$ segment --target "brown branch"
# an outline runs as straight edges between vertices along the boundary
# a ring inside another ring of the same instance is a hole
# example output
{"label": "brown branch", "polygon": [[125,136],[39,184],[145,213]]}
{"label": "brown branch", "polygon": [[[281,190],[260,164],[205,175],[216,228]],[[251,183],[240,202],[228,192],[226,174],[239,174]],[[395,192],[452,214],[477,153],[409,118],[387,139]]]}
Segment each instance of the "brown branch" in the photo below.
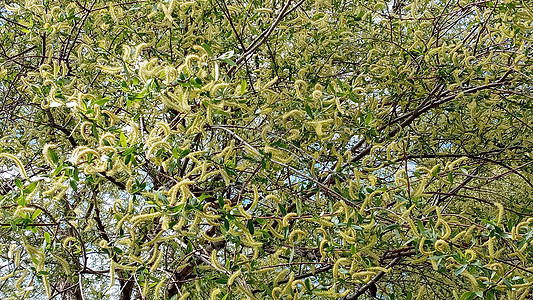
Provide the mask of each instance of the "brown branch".
{"label": "brown branch", "polygon": [[[458,95],[454,94],[444,97],[439,97],[438,95],[434,101],[428,101],[432,93],[414,110],[406,113],[391,122],[393,124],[402,119],[406,119],[400,123],[393,129],[389,132],[389,137],[393,137],[400,132],[401,128],[404,128],[408,126],[418,117],[429,110],[438,107],[447,102],[454,100]],[[488,84],[469,88],[462,91],[465,94],[469,94],[488,89],[500,86],[504,83],[505,79],[510,73],[512,71],[508,71],[498,81]],[[368,145],[356,155],[352,157],[351,162],[357,161],[369,154],[372,147],[372,145]],[[350,150],[355,154],[357,149],[365,143],[364,138]],[[385,125],[377,130],[379,132],[390,125]],[[449,94],[445,92],[440,94],[442,95]],[[381,139],[381,142],[385,139]]]}
{"label": "brown branch", "polygon": [[[453,189],[450,193],[452,195],[446,195],[445,197],[436,199],[435,204],[434,202],[433,206],[436,206],[440,204],[446,200],[448,198],[457,195],[457,193],[471,181],[474,177],[467,177],[463,182]],[[476,169],[473,174],[477,174],[478,170]],[[447,206],[446,204],[445,207]]]}
{"label": "brown branch", "polygon": [[[356,300],[363,294],[372,287],[375,287],[375,285],[385,274],[384,270],[379,272],[379,273],[375,275],[372,279],[359,289],[355,293],[344,298],[344,300]],[[387,269],[391,268],[397,264],[398,264],[401,259],[401,257],[395,257],[386,267]]]}
{"label": "brown branch", "polygon": [[19,23],[16,22],[8,19],[4,17],[0,14],[0,19],[1,19],[7,22],[21,27],[25,29],[28,29],[28,27]]}
{"label": "brown branch", "polygon": [[288,0],[287,2],[281,10],[278,16],[271,26],[252,42],[252,44],[248,47],[243,55],[236,61],[237,67],[234,66],[229,69],[228,75],[232,76],[242,65],[243,62],[248,60],[251,55],[256,51],[258,47],[262,45],[270,36],[274,30],[284,17],[285,17],[293,11],[302,4],[306,0],[302,0],[295,5],[294,7],[287,11],[292,1]]}

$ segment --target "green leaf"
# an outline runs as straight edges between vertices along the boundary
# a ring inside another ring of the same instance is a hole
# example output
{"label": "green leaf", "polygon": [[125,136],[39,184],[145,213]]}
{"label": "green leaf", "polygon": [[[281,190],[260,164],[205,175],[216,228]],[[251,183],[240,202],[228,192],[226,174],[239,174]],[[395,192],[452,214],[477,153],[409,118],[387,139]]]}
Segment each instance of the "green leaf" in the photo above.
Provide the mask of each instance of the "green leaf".
{"label": "green leaf", "polygon": [[407,292],[406,300],[412,300],[413,296],[411,291]]}
{"label": "green leaf", "polygon": [[227,218],[224,218],[223,222],[223,226],[226,231],[230,230],[229,229],[229,222]]}
{"label": "green leaf", "polygon": [[240,90],[240,94],[242,95],[246,92],[247,84],[246,80],[243,78],[241,81]]}
{"label": "green leaf", "polygon": [[469,292],[471,291],[467,292],[466,292],[461,295],[460,300],[470,300],[477,296],[474,292]]}
{"label": "green leaf", "polygon": [[25,188],[24,187],[23,193],[28,194],[32,193],[35,189],[37,187],[38,181],[35,181],[31,183]]}
{"label": "green leaf", "polygon": [[255,231],[254,228],[253,224],[253,220],[249,219],[247,223],[248,229],[251,235],[253,236]]}
{"label": "green leaf", "polygon": [[70,187],[75,191],[77,191],[77,182],[74,180],[70,180],[69,183]]}
{"label": "green leaf", "polygon": [[130,147],[126,149],[122,154],[122,156],[126,156],[130,154],[133,154],[135,151],[135,147]]}
{"label": "green leaf", "polygon": [[306,278],[304,282],[305,288],[308,289],[306,290],[310,292],[312,290],[311,285],[311,283],[309,278]]}
{"label": "green leaf", "polygon": [[226,278],[219,278],[215,280],[215,283],[222,284],[227,284],[227,280],[229,279]]}
{"label": "green leaf", "polygon": [[22,196],[21,194],[18,198],[18,201],[17,201],[20,206],[26,206],[27,203],[26,198],[23,193]]}
{"label": "green leaf", "polygon": [[[100,106],[106,105],[104,104],[106,103],[111,99],[108,97],[103,97],[105,98],[100,98],[100,99],[94,102],[96,104]],[[127,71],[127,68],[126,69]]]}
{"label": "green leaf", "polygon": [[172,209],[173,212],[179,212],[183,210],[186,205],[186,203],[181,203],[177,205],[173,208]]}
{"label": "green leaf", "polygon": [[59,161],[59,159],[55,151],[51,148],[49,148],[49,153],[53,163],[57,165]]}
{"label": "green leaf", "polygon": [[196,77],[195,77],[191,79],[190,82],[193,86],[197,88],[201,88],[202,86],[202,82],[200,78]]}
{"label": "green leaf", "polygon": [[235,66],[236,68],[237,64],[231,59],[227,58],[225,59],[221,59],[221,61],[226,63],[232,66]]}
{"label": "green leaf", "polygon": [[14,181],[15,185],[22,191],[23,189],[23,185],[22,181],[18,178],[15,178]]}
{"label": "green leaf", "polygon": [[98,140],[99,138],[98,130],[97,129],[96,122],[93,122],[92,125],[92,132],[94,137]]}
{"label": "green leaf", "polygon": [[211,196],[205,193],[202,193],[198,198],[197,196],[198,200],[198,201],[202,202],[204,200],[211,197]]}
{"label": "green leaf", "polygon": [[372,113],[369,112],[366,116],[365,119],[365,124],[368,125],[370,124],[373,118]]}
{"label": "green leaf", "polygon": [[79,181],[79,170],[76,166],[75,168],[74,166],[73,175],[74,180]]}
{"label": "green leaf", "polygon": [[51,238],[50,234],[46,231],[44,233],[44,238],[47,244],[50,245],[51,243]]}
{"label": "green leaf", "polygon": [[59,174],[63,170],[63,166],[62,165],[58,165],[52,174],[52,176],[55,176]]}
{"label": "green leaf", "polygon": [[502,277],[503,284],[504,283],[507,287],[507,288],[511,290],[512,289],[512,285],[511,282],[510,282],[504,277]]}
{"label": "green leaf", "polygon": [[497,299],[495,297],[495,290],[493,289],[489,289],[491,290],[486,291],[484,296],[484,300],[493,300]]}
{"label": "green leaf", "polygon": [[282,214],[282,215],[286,215],[287,214],[287,210],[286,210],[285,206],[284,206],[281,204],[278,205]]}
{"label": "green leaf", "polygon": [[437,165],[436,169],[435,167],[432,173],[433,177],[437,177],[439,172],[440,172],[440,165]]}
{"label": "green leaf", "polygon": [[127,140],[125,134],[122,132],[120,132],[120,143],[123,148],[126,148],[127,146]]}
{"label": "green leaf", "polygon": [[32,220],[35,220],[42,212],[42,210],[40,209],[38,209],[34,211],[31,217]]}
{"label": "green leaf", "polygon": [[468,266],[469,265],[465,264],[463,265],[458,269],[455,271],[454,272],[456,276],[459,275],[465,271]]}
{"label": "green leaf", "polygon": [[213,57],[213,53],[210,46],[206,43],[204,43],[201,45],[203,49],[207,52],[208,56]]}
{"label": "green leaf", "polygon": [[225,204],[224,199],[222,196],[219,196],[218,199],[218,203],[220,208],[223,209]]}
{"label": "green leaf", "polygon": [[305,107],[304,107],[307,114],[310,118],[313,118],[313,114],[311,109],[309,105],[307,104],[305,104]]}
{"label": "green leaf", "polygon": [[303,211],[302,202],[300,198],[296,197],[295,201],[296,211],[299,218],[301,216]]}

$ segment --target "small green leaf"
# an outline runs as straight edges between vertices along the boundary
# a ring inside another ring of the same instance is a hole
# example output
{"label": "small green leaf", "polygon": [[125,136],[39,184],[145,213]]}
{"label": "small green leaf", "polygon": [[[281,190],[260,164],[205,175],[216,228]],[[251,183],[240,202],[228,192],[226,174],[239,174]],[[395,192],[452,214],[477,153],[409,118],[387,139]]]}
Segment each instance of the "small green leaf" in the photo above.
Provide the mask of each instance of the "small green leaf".
{"label": "small green leaf", "polygon": [[56,164],[58,163],[59,159],[55,151],[51,148],[49,148],[49,153],[53,163]]}
{"label": "small green leaf", "polygon": [[311,287],[311,283],[309,278],[306,278],[304,282],[305,286],[305,288],[308,290],[306,291],[310,291],[312,290]]}
{"label": "small green leaf", "polygon": [[215,283],[222,284],[227,284],[227,278],[220,278],[218,279],[217,280],[216,278]]}
{"label": "small green leaf", "polygon": [[74,167],[73,176],[73,178],[77,181],[79,181],[79,169],[76,167]]}
{"label": "small green leaf", "polygon": [[97,127],[95,122],[93,122],[92,127],[92,132],[94,137],[98,140],[99,138]]}
{"label": "small green leaf", "polygon": [[26,206],[27,202],[25,197],[26,196],[22,195],[18,198],[18,201],[17,201],[20,206]]}
{"label": "small green leaf", "polygon": [[224,198],[221,196],[219,196],[218,201],[219,206],[221,209],[224,208],[225,202],[224,203]]}
{"label": "small green leaf", "polygon": [[508,288],[509,289],[511,290],[512,288],[512,284],[504,277],[502,277],[502,280],[503,282]]}
{"label": "small green leaf", "polygon": [[213,55],[213,53],[210,46],[206,43],[204,43],[201,45],[206,52],[207,52],[208,56],[212,57]]}
{"label": "small green leaf", "polygon": [[370,113],[368,113],[365,118],[365,124],[368,125],[370,124],[373,118],[372,114]]}
{"label": "small green leaf", "polygon": [[232,66],[237,66],[237,65],[232,59],[226,58],[227,59],[222,59],[221,61],[226,63]]}
{"label": "small green leaf", "polygon": [[[105,97],[100,99],[99,99],[94,102],[96,104],[100,106],[106,105],[104,104],[107,103],[110,99],[109,97]],[[127,71],[128,73],[127,68],[124,68],[126,69],[126,73]]]}
{"label": "small green leaf", "polygon": [[21,180],[17,178],[15,178],[14,181],[15,184],[22,192],[23,188],[23,184]]}
{"label": "small green leaf", "polygon": [[476,295],[475,293],[471,292],[466,292],[461,295],[460,300],[469,300],[473,299]]}
{"label": "small green leaf", "polygon": [[433,177],[437,177],[439,172],[440,172],[440,165],[439,165],[435,168],[434,169],[432,173]]}
{"label": "small green leaf", "polygon": [[31,217],[32,220],[35,220],[42,212],[42,210],[40,209],[38,209],[34,211]]}
{"label": "small green leaf", "polygon": [[52,176],[56,176],[57,175],[62,171],[63,167],[62,165],[58,165],[52,174]]}
{"label": "small green leaf", "polygon": [[458,269],[454,272],[456,276],[459,275],[465,271],[468,265],[466,264],[465,264],[461,266],[462,267]]}
{"label": "small green leaf", "polygon": [[211,197],[210,195],[203,193],[202,192],[201,196],[198,197],[198,201],[202,202],[204,200]]}
{"label": "small green leaf", "polygon": [[135,147],[129,147],[129,148],[125,150],[122,154],[124,156],[131,154],[135,152]]}
{"label": "small green leaf", "polygon": [[186,204],[187,203],[181,203],[179,204],[173,208],[174,210],[172,211],[176,212],[179,212],[183,210]]}
{"label": "small green leaf", "polygon": [[190,82],[193,86],[197,88],[201,88],[202,86],[202,82],[200,78],[196,77],[195,77],[191,79]]}
{"label": "small green leaf", "polygon": [[250,219],[247,224],[248,228],[249,231],[252,236],[254,235],[255,229],[254,231],[253,221]]}
{"label": "small green leaf", "polygon": [[229,221],[225,218],[224,217],[223,226],[226,231],[230,230],[229,229]]}
{"label": "small green leaf", "polygon": [[285,207],[281,204],[279,204],[280,212],[281,210],[282,215],[286,215],[287,213],[287,211]]}
{"label": "small green leaf", "polygon": [[355,245],[352,244],[350,247],[350,254],[353,255],[357,254],[357,250]]}
{"label": "small green leaf", "polygon": [[24,188],[23,192],[26,194],[28,194],[32,193],[35,189],[38,183],[38,181],[34,181],[25,188]]}
{"label": "small green leaf", "polygon": [[313,118],[313,114],[311,109],[309,105],[307,104],[305,104],[305,110],[309,117],[312,118]]}
{"label": "small green leaf", "polygon": [[241,95],[242,95],[246,92],[247,84],[246,80],[244,78],[241,80],[240,91]]}
{"label": "small green leaf", "polygon": [[125,134],[122,132],[120,132],[120,143],[123,148],[126,148],[127,146],[127,140]]}
{"label": "small green leaf", "polygon": [[49,233],[45,231],[44,233],[44,237],[47,244],[50,245],[51,243],[51,238]]}
{"label": "small green leaf", "polygon": [[69,183],[70,187],[75,191],[77,191],[77,182],[74,180],[70,180]]}

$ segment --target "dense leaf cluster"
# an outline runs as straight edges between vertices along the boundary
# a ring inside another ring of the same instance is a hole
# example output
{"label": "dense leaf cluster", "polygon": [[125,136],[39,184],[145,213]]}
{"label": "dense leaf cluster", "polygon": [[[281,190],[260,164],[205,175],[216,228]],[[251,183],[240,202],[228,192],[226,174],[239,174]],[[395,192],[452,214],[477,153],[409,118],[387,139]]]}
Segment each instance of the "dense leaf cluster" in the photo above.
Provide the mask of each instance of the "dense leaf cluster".
{"label": "dense leaf cluster", "polygon": [[3,299],[364,299],[530,299],[533,282],[533,184],[532,45],[533,11],[527,1],[511,0],[357,0],[254,0],[244,1],[198,0],[190,1],[6,0],[0,8],[0,294]]}

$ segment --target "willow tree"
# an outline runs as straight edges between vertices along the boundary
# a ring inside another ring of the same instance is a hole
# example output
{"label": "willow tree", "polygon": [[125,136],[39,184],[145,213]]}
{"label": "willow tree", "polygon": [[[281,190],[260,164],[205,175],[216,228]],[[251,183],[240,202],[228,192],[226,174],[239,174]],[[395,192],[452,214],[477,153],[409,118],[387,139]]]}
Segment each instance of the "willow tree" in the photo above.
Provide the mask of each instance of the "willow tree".
{"label": "willow tree", "polygon": [[197,1],[5,0],[0,10],[0,207],[0,294],[3,299],[364,299],[530,299],[533,282],[533,243],[532,176],[533,112],[531,92],[533,11],[527,1],[509,0],[401,0],[385,2],[378,0],[303,0]]}

